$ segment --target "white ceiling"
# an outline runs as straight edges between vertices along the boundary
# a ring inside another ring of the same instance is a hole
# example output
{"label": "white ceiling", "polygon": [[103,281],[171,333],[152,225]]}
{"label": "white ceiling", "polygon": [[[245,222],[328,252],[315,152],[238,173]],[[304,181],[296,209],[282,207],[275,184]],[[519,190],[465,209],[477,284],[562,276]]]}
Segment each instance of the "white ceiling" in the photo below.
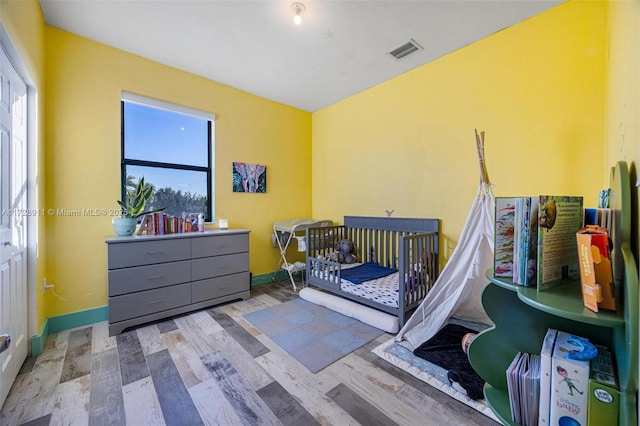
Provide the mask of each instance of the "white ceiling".
{"label": "white ceiling", "polygon": [[[440,57],[559,4],[564,0],[416,0],[411,1],[353,0],[301,0],[306,7],[300,27],[293,23],[292,1],[274,0],[136,0],[39,0],[47,24],[200,76],[307,111],[313,112]],[[394,59],[387,52],[411,40],[417,41],[424,49],[401,60]]]}

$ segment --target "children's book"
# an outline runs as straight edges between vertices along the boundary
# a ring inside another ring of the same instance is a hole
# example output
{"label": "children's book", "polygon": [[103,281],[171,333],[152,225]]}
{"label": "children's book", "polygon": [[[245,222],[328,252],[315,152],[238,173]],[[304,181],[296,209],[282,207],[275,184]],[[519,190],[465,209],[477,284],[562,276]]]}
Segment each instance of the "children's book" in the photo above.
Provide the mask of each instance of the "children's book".
{"label": "children's book", "polygon": [[518,352],[511,363],[506,372],[507,380],[508,393],[512,417],[513,421],[524,426],[538,426],[538,415],[540,384],[540,355]]}
{"label": "children's book", "polygon": [[515,199],[512,197],[495,197],[495,228],[494,251],[494,276],[499,277],[513,277],[514,246],[514,229],[515,207]]}
{"label": "children's book", "polygon": [[526,257],[526,272],[524,285],[529,286],[537,286],[537,281],[538,269],[537,264],[538,242],[538,229],[539,207],[539,197],[531,197],[529,208],[527,240]]}
{"label": "children's book", "polygon": [[583,221],[583,197],[561,196],[539,196],[538,231],[537,276],[537,290],[543,290],[558,284],[567,279],[579,279],[579,261],[576,240],[576,233],[581,229]]}
{"label": "children's book", "polygon": [[557,330],[553,329],[548,329],[544,339],[540,354],[541,360],[540,385],[539,414],[538,422],[539,426],[549,426],[551,387],[551,379],[552,373],[551,369],[553,350],[557,334]]}
{"label": "children's book", "polygon": [[515,203],[516,207],[515,209],[514,256],[514,265],[513,282],[524,286],[526,282],[526,268],[527,264],[526,259],[527,254],[528,228],[530,209],[530,197],[517,197]]}

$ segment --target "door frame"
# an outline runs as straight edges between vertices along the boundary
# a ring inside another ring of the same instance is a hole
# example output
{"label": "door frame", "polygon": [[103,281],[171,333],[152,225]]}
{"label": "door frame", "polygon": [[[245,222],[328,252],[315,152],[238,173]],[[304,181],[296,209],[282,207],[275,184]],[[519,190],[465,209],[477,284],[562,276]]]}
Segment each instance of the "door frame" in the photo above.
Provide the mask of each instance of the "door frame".
{"label": "door frame", "polygon": [[[37,212],[38,202],[37,184],[38,168],[38,133],[37,118],[38,114],[37,99],[37,90],[26,65],[20,56],[4,27],[0,21],[0,45],[4,50],[15,69],[21,77],[27,89],[27,209]],[[38,217],[29,215],[27,219],[27,247],[26,251],[27,271],[27,298],[28,320],[27,332],[30,337],[38,334],[37,289],[37,263],[38,249]],[[28,355],[32,355],[32,340],[28,338]]]}

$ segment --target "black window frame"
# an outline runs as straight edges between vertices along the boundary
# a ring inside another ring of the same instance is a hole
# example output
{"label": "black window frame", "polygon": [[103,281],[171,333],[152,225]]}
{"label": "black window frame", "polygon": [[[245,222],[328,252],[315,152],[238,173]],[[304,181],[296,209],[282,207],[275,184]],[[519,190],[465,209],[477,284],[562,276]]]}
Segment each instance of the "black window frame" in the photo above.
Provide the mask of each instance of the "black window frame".
{"label": "black window frame", "polygon": [[213,198],[213,123],[213,119],[197,116],[197,117],[207,121],[207,166],[199,166],[134,159],[129,159],[125,157],[125,103],[136,103],[151,108],[161,109],[176,114],[180,114],[191,115],[189,114],[167,108],[163,108],[153,104],[153,102],[145,103],[144,101],[121,99],[121,196],[123,200],[126,199],[127,166],[140,166],[176,170],[206,172],[206,179],[208,207],[205,216],[205,222],[214,222],[214,214],[213,210],[215,205]]}

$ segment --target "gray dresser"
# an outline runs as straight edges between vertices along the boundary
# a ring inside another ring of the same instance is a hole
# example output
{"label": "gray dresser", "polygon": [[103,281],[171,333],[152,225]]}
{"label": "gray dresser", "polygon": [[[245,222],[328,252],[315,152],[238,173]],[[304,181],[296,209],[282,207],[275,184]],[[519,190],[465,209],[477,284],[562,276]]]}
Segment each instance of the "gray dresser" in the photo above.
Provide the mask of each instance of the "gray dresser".
{"label": "gray dresser", "polygon": [[250,295],[249,250],[249,230],[213,230],[211,231],[153,236],[110,237],[106,239],[108,258],[108,319],[110,336],[121,333],[125,328],[237,299],[248,299]]}

